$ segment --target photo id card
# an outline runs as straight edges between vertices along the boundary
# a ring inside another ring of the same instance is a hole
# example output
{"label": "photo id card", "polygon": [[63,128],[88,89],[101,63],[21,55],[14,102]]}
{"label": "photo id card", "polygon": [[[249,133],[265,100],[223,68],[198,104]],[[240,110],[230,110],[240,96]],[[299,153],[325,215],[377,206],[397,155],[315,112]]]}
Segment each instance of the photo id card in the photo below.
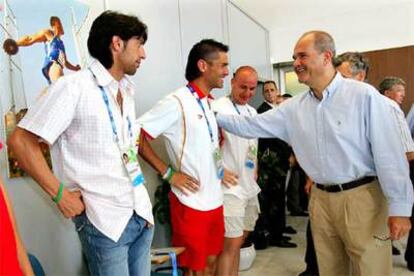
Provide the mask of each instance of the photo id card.
{"label": "photo id card", "polygon": [[139,185],[144,183],[144,177],[141,170],[139,163],[138,164],[137,150],[136,146],[130,146],[128,147],[122,151],[122,160],[132,184],[134,187],[139,186]]}
{"label": "photo id card", "polygon": [[255,164],[257,153],[257,147],[254,145],[249,145],[249,146],[246,158],[245,165],[246,167],[250,169],[254,169],[255,168]]}
{"label": "photo id card", "polygon": [[217,175],[220,180],[223,179],[224,175],[224,166],[222,156],[219,148],[215,148],[215,149],[213,152],[213,157],[214,161],[217,171]]}

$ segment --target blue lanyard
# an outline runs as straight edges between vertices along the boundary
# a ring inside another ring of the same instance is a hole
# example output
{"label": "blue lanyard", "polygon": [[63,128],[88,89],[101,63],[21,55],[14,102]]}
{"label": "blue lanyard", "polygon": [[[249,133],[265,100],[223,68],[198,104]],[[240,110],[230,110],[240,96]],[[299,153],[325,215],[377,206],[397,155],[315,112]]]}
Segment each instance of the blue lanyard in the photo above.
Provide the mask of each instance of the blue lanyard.
{"label": "blue lanyard", "polygon": [[196,98],[197,102],[202,110],[204,115],[204,117],[206,121],[209,133],[211,140],[212,144],[214,142],[212,129],[210,123],[208,119],[203,105],[195,90],[192,86],[188,84],[187,86],[190,91],[195,98]]}
{"label": "blue lanyard", "polygon": [[[97,83],[97,85],[99,88],[101,90],[103,99],[107,108],[108,115],[111,123],[114,140],[117,143],[119,143],[119,139],[117,131],[115,122],[112,111],[110,107],[109,100],[107,94],[105,90],[102,86]],[[131,140],[132,138],[132,125],[128,115],[127,117],[128,125],[128,133]],[[97,82],[96,76],[95,75],[90,68],[89,69],[93,76],[96,82]]]}
{"label": "blue lanyard", "polygon": [[176,253],[174,251],[170,251],[169,254],[171,261],[172,267],[173,269],[172,276],[178,276],[177,263],[176,257]]}
{"label": "blue lanyard", "polygon": [[[241,114],[241,113],[236,104],[230,99],[230,100],[232,103],[236,111],[240,116]],[[251,117],[252,115],[248,107],[246,107],[248,112]]]}

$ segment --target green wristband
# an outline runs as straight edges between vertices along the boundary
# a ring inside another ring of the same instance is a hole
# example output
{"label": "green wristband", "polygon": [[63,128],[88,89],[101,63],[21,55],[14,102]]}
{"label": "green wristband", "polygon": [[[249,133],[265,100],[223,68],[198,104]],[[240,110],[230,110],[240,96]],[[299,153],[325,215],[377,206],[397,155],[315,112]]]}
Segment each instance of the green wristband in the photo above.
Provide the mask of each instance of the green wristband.
{"label": "green wristband", "polygon": [[171,184],[170,181],[175,173],[175,171],[171,166],[170,169],[171,167],[171,172],[169,174],[166,178],[166,180],[169,181],[167,182]]}
{"label": "green wristband", "polygon": [[64,186],[62,182],[59,183],[59,188],[58,192],[56,196],[51,199],[57,204],[61,201],[63,193],[63,190]]}

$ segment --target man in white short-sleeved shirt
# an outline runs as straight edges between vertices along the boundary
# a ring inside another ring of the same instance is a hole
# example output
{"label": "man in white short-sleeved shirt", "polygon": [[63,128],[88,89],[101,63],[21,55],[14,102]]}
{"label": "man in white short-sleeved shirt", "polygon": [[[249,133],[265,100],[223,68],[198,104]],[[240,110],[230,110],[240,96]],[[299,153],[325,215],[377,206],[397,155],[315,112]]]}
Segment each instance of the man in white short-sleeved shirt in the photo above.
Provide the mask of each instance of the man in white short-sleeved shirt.
{"label": "man in white short-sleeved shirt", "polygon": [[[224,224],[222,202],[221,178],[223,178],[224,168],[219,153],[218,129],[215,118],[210,106],[210,93],[212,89],[223,87],[223,80],[228,74],[227,46],[210,39],[205,39],[194,45],[189,54],[186,70],[186,78],[189,83],[161,100],[148,112],[138,119],[138,124],[141,128],[140,143],[140,155],[166,180],[171,184],[170,203],[172,230],[172,245],[177,246],[183,246],[187,249],[177,257],[179,265],[185,268],[188,275],[197,272],[203,272],[209,275],[213,275],[215,270],[216,256],[222,251],[224,235]],[[169,165],[165,164],[153,151],[148,141],[159,136],[164,136],[166,143],[166,147],[169,159]]]}
{"label": "man in white short-sleeved shirt", "polygon": [[379,85],[379,90],[381,94],[385,96],[385,98],[391,107],[391,111],[392,115],[395,119],[404,149],[406,153],[408,161],[414,160],[414,143],[406,120],[403,112],[400,107],[405,97],[405,88],[406,84],[401,78],[395,77],[386,77]]}
{"label": "man in white short-sleeved shirt", "polygon": [[[225,131],[223,131],[223,139],[221,147],[223,158],[223,162],[226,168],[238,176],[237,185],[223,186],[224,200],[223,204],[225,223],[224,247],[218,262],[218,275],[237,275],[239,266],[240,254],[240,249],[249,232],[253,231],[260,210],[257,195],[261,190],[256,182],[257,168],[257,149],[258,143],[257,139],[245,139]],[[249,66],[242,66],[236,70],[231,81],[231,94],[214,101],[211,107],[216,113],[249,116],[253,116],[257,114],[256,110],[248,104],[250,100],[255,94],[257,86],[258,76],[256,70]]]}
{"label": "man in white short-sleeved shirt", "polygon": [[[150,275],[150,248],[153,234],[151,204],[137,159],[137,130],[132,123],[135,119],[134,86],[126,75],[134,75],[145,55],[144,46],[147,36],[147,26],[136,17],[110,11],[106,11],[96,18],[92,25],[88,40],[88,48],[91,56],[95,58],[90,67],[77,73],[61,78],[49,88],[48,93],[39,99],[29,110],[9,140],[9,145],[15,154],[22,168],[26,170],[53,199],[64,216],[73,219],[86,257],[91,275]],[[55,174],[48,168],[38,144],[39,137],[51,145],[52,158]]]}

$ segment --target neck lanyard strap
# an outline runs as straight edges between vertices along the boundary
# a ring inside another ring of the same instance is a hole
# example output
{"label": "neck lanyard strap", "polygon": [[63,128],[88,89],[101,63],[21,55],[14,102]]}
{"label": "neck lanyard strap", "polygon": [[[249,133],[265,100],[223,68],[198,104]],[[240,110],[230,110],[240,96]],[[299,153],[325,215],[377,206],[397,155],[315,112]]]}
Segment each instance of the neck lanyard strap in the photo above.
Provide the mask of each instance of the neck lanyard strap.
{"label": "neck lanyard strap", "polygon": [[214,142],[213,133],[211,125],[207,117],[204,106],[203,105],[194,88],[189,84],[188,83],[187,87],[190,91],[197,101],[198,104],[202,110],[204,115],[205,120],[207,124],[208,129],[210,137],[212,143]]}
{"label": "neck lanyard strap", "polygon": [[[241,113],[237,106],[232,100],[230,97],[230,100],[232,103],[236,111],[240,116],[241,114]],[[252,114],[248,107],[246,107],[247,110],[250,116],[252,116]]]}
{"label": "neck lanyard strap", "polygon": [[[97,80],[95,75],[90,68],[89,69],[93,76],[97,84],[97,85],[101,91],[102,97],[107,109],[108,115],[111,123],[114,140],[117,143],[119,143],[119,140],[116,126],[115,122],[111,108],[110,109],[109,99],[105,90],[102,86],[97,83]],[[130,138],[131,140],[132,138],[132,125],[128,115],[127,117],[128,127],[128,134]]]}

